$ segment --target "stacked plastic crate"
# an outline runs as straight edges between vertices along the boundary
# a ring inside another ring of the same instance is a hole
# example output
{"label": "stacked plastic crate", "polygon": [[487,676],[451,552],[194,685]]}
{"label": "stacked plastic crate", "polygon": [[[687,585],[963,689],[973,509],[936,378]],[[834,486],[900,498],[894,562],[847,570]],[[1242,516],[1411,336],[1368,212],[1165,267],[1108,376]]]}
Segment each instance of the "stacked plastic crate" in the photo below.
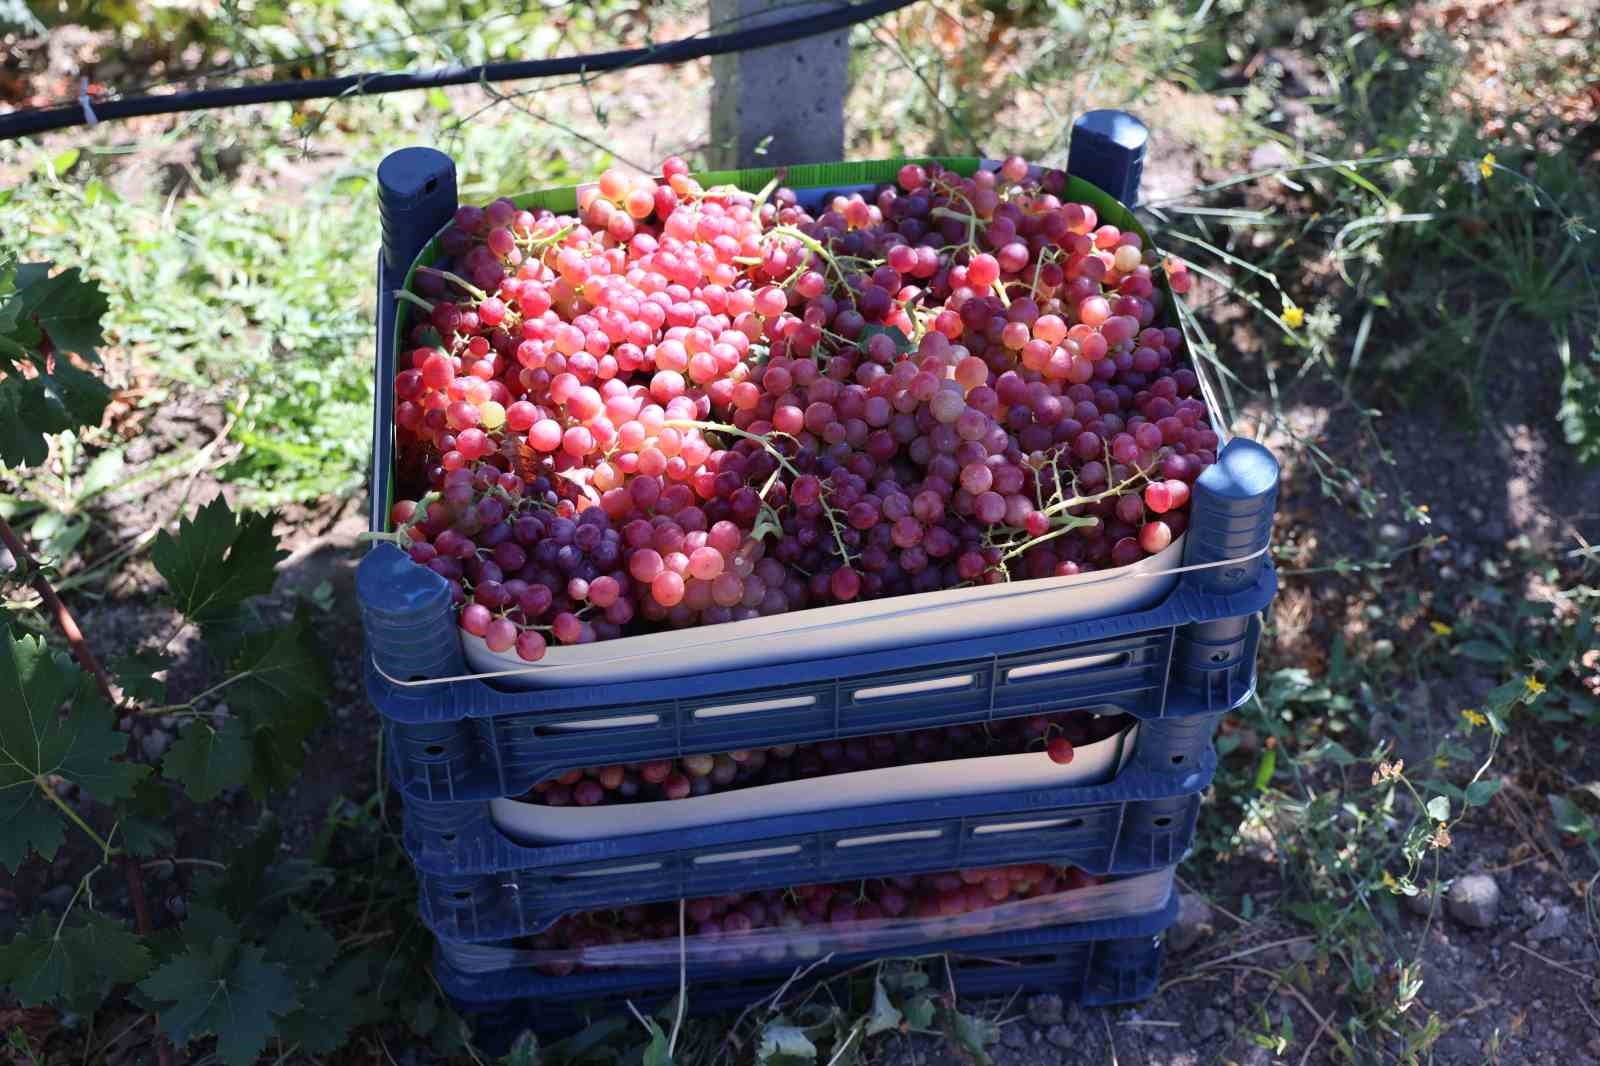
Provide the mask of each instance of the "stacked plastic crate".
{"label": "stacked plastic crate", "polygon": [[[387,758],[405,805],[405,843],[419,873],[421,914],[439,939],[438,976],[444,990],[488,1028],[562,1027],[579,1003],[670,998],[679,989],[679,965],[537,966],[517,947],[564,916],[667,901],[766,892],[794,886],[1039,864],[1112,878],[1101,898],[1128,886],[1123,906],[1091,912],[1089,919],[944,940],[921,939],[898,954],[941,955],[958,988],[971,995],[1044,987],[1085,1004],[1127,1002],[1150,994],[1158,977],[1162,933],[1176,913],[1169,874],[1191,843],[1201,797],[1216,770],[1211,738],[1219,718],[1251,696],[1259,621],[1277,586],[1265,552],[1276,494],[1277,464],[1258,444],[1233,439],[1194,486],[1181,572],[1159,603],[1109,616],[974,636],[953,631],[900,646],[677,674],[662,666],[632,679],[621,661],[612,680],[571,681],[477,676],[464,659],[445,582],[389,544],[376,546],[359,567],[368,693],[383,717]],[[1118,738],[1103,772],[1017,783],[1002,776],[975,787],[959,762],[949,762],[944,787],[922,784],[913,801],[887,788],[889,770],[858,770],[848,792],[819,778],[800,812],[762,802],[760,785],[727,794],[716,818],[685,816],[674,802],[590,809],[530,807],[514,799],[572,770],[865,738],[1070,711],[1131,716],[1138,728]],[[385,529],[391,457],[396,290],[413,261],[458,206],[450,159],[426,148],[392,154],[379,169],[384,238],[380,275],[373,529]],[[1135,196],[1145,140],[1144,127],[1122,113],[1096,112],[1077,123],[1070,170],[1125,202]],[[687,960],[695,1010],[748,1002],[810,961],[801,952],[701,951]],[[846,967],[885,949],[844,944],[827,951],[826,965]],[[679,809],[665,823],[644,807]]]}

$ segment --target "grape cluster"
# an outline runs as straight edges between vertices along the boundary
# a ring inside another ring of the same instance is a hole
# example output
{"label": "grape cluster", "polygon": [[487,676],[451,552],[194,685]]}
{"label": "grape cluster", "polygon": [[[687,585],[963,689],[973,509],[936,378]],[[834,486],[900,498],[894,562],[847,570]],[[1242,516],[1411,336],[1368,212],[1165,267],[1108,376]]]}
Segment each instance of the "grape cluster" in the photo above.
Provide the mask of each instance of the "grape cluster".
{"label": "grape cluster", "polygon": [[[741,961],[739,937],[757,930],[782,930],[792,934],[778,942],[769,937],[751,943],[749,953],[775,961],[787,958],[807,958],[819,953],[820,945],[806,933],[819,927],[846,932],[862,923],[900,920],[906,923],[970,915],[977,916],[1003,903],[1043,899],[1103,883],[1104,879],[1071,867],[1056,867],[1038,863],[814,885],[685,900],[681,905],[687,933],[701,942],[715,941],[728,961]],[[680,901],[669,901],[564,916],[544,932],[521,940],[521,946],[538,953],[540,969],[557,976],[599,967],[567,957],[595,947],[653,941],[678,941],[680,918]]]}
{"label": "grape cluster", "polygon": [[791,744],[572,770],[537,784],[520,800],[550,806],[590,806],[680,799],[835,774],[976,757],[1043,751],[1057,764],[1071,763],[1076,748],[1117,735],[1133,723],[1127,715],[1100,716],[1080,711],[897,732],[807,744]]}
{"label": "grape cluster", "polygon": [[417,274],[409,350],[394,385],[402,483],[408,493],[390,516],[411,556],[451,582],[463,629],[495,650],[537,662],[552,641],[581,644],[656,628],[716,624],[828,604],[1032,577],[1062,576],[1130,564],[1166,548],[1186,527],[1190,486],[1220,445],[1176,329],[1159,325],[1158,270],[1186,289],[1188,274],[1081,204],[1062,200],[1066,176],[1013,159],[969,177],[911,164],[874,193],[832,196],[814,217],[786,188],[761,198],[729,188],[702,188],[679,159],[667,160],[660,181],[608,172],[580,194],[575,216],[520,209],[508,199],[460,210],[439,241],[441,260]]}

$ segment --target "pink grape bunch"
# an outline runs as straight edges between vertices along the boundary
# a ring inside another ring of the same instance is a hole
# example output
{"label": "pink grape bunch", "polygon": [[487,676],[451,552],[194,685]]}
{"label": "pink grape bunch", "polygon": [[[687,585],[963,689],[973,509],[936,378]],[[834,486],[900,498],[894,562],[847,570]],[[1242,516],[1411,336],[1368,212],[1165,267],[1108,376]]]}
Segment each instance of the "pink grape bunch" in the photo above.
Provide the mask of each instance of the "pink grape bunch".
{"label": "pink grape bunch", "polygon": [[1113,737],[1133,724],[1127,715],[1096,716],[1084,710],[997,720],[986,724],[961,724],[811,743],[782,745],[571,770],[538,783],[521,800],[548,806],[595,806],[682,799],[837,774],[976,757],[1043,751],[1058,765],[1072,762],[1075,748]]}
{"label": "pink grape bunch", "polygon": [[910,163],[890,186],[828,198],[815,216],[782,187],[763,198],[729,188],[703,188],[674,157],[657,180],[610,171],[580,193],[575,215],[523,209],[506,199],[460,210],[439,240],[440,260],[416,274],[407,349],[395,381],[395,422],[404,491],[390,516],[411,556],[449,581],[463,630],[495,650],[538,662],[552,641],[576,645],[650,630],[736,621],[818,606],[1015,579],[1063,576],[1129,565],[1166,549],[1186,528],[1190,487],[1220,446],[1178,330],[1160,324],[1163,270],[1175,289],[1188,286],[1184,268],[1065,196],[1066,176],[1013,159],[968,177]]}
{"label": "pink grape bunch", "polygon": [[[847,932],[865,923],[902,922],[968,916],[963,925],[971,936],[982,931],[984,913],[999,905],[1061,895],[1104,883],[1105,879],[1075,868],[1034,863],[835,883],[690,899],[681,903],[688,936],[715,943],[726,961],[804,959],[820,952],[814,939],[816,931]],[[579,969],[601,968],[562,956],[604,946],[655,941],[676,941],[679,935],[680,901],[668,901],[566,915],[542,933],[523,938],[518,945],[544,956],[537,965],[546,973],[562,977]],[[780,942],[770,936],[742,951],[739,937],[757,930],[784,931],[793,935]],[[880,924],[858,930],[885,928]]]}

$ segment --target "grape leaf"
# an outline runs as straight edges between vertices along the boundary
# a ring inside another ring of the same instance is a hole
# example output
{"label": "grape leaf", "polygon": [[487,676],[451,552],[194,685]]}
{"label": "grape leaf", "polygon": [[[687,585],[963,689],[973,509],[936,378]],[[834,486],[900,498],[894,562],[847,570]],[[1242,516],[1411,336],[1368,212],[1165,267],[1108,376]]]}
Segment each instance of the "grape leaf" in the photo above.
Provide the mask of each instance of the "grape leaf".
{"label": "grape leaf", "polygon": [[57,352],[73,352],[92,359],[103,338],[99,323],[109,306],[108,299],[97,283],[85,279],[78,268],[69,268],[48,277],[49,263],[20,265],[16,277],[17,290],[7,302],[15,329],[26,323],[35,323],[47,333]]}
{"label": "grape leaf", "polygon": [[194,947],[164,965],[138,985],[141,992],[160,1005],[160,1028],[181,1049],[199,1037],[216,1034],[218,1058],[232,1066],[252,1066],[276,1028],[274,1018],[288,1014],[298,1007],[293,982],[280,965],[267,962],[263,948],[222,938],[204,948]]}
{"label": "grape leaf", "polygon": [[163,774],[181,783],[191,799],[196,802],[209,802],[227,789],[245,784],[250,774],[253,761],[252,742],[240,720],[229,717],[219,729],[203,721],[197,721],[185,728],[162,762]]}
{"label": "grape leaf", "polygon": [[123,803],[117,829],[118,838],[113,841],[134,857],[148,858],[164,852],[169,852],[175,847],[175,837],[170,826],[172,807],[169,793],[157,777],[146,777],[137,784],[131,797]]}
{"label": "grape leaf", "polygon": [[265,940],[268,961],[285,964],[292,972],[304,971],[319,972],[327,968],[337,954],[337,942],[319,922],[297,911],[291,911],[282,917]]}
{"label": "grape leaf", "polygon": [[272,812],[264,812],[251,839],[229,853],[224,873],[203,875],[195,898],[224,910],[240,919],[275,908],[314,885],[328,882],[330,872],[306,860],[280,855],[281,826]]}
{"label": "grape leaf", "polygon": [[304,760],[304,740],[324,721],[330,684],[326,664],[313,645],[315,639],[308,616],[303,610],[285,627],[244,635],[229,667],[233,679],[225,693],[231,710],[241,718],[253,736],[252,770],[248,784],[259,800],[271,789],[285,787],[297,777]]}
{"label": "grape leaf", "polygon": [[274,629],[235,633],[212,643],[233,646],[228,670],[230,678],[222,692],[231,716],[219,728],[202,721],[188,726],[163,762],[166,774],[180,781],[193,800],[205,803],[229,787],[246,786],[258,799],[295,781],[303,764],[305,739],[324,720],[329,682],[325,663],[312,645],[314,638],[307,615],[301,611],[291,623]]}
{"label": "grape leaf", "polygon": [[[102,802],[127,798],[150,768],[138,764],[111,761],[125,754],[127,739],[113,729],[112,720],[91,681],[63,656],[55,656],[39,638],[0,636],[0,866],[15,871],[31,849],[51,860],[64,837],[63,814],[46,793],[50,774],[65,778]],[[68,715],[58,711],[70,703]]]}
{"label": "grape leaf", "polygon": [[340,962],[324,974],[300,983],[301,1007],[278,1022],[277,1032],[285,1044],[299,1044],[302,1051],[312,1054],[329,1054],[344,1045],[352,1028],[380,1019],[384,1012],[376,997],[374,975],[383,962],[376,952],[365,952]]}
{"label": "grape leaf", "polygon": [[143,650],[110,660],[109,669],[126,695],[130,698],[144,703],[159,704],[166,700],[166,682],[153,675],[169,670],[173,663],[171,658],[157,651]]}
{"label": "grape leaf", "polygon": [[190,620],[201,624],[229,619],[246,598],[270,592],[276,579],[276,563],[288,554],[278,549],[278,541],[273,531],[276,515],[245,512],[237,517],[220,495],[202,508],[193,519],[181,520],[177,538],[163,530],[151,550],[152,561],[165,580],[178,609]]}
{"label": "grape leaf", "polygon": [[78,369],[63,359],[56,362],[54,372],[23,379],[14,372],[0,381],[0,460],[10,465],[37,465],[46,459],[49,450],[43,436],[87,425],[98,425],[110,396],[109,390],[99,379]]}
{"label": "grape leaf", "polygon": [[86,1014],[97,1008],[114,985],[141,980],[150,970],[150,956],[137,936],[112,919],[86,912],[81,923],[58,929],[55,917],[39,912],[28,929],[18,933],[8,946],[0,947],[0,980],[25,1007],[59,1003]]}

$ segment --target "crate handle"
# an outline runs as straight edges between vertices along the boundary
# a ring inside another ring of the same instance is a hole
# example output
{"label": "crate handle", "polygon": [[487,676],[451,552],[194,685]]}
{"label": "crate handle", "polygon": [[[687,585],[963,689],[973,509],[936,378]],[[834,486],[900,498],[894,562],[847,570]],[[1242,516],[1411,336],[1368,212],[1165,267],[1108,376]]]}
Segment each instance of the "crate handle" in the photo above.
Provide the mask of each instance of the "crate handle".
{"label": "crate handle", "polygon": [[815,706],[817,702],[815,695],[810,695],[697,708],[693,713],[694,719],[711,719],[759,712],[801,708]]}
{"label": "crate handle", "polygon": [[694,865],[708,865],[727,862],[760,859],[795,854],[801,850],[801,846],[797,844],[789,845],[697,856],[692,860]]}
{"label": "crate handle", "polygon": [[897,696],[926,693],[972,686],[976,676],[971,673],[963,674],[898,684],[868,687],[855,690],[852,695],[857,702],[888,698]]}
{"label": "crate handle", "polygon": [[1123,666],[1131,663],[1131,653],[1125,651],[1053,660],[1005,669],[1004,677],[1006,682],[1044,676],[1069,670],[1088,669],[1101,666],[1112,665]]}
{"label": "crate handle", "polygon": [[944,834],[943,829],[932,828],[921,830],[913,830],[894,833],[887,833],[841,839],[834,844],[835,848],[842,849],[863,846],[941,838]]}
{"label": "crate handle", "polygon": [[1072,829],[1081,827],[1084,823],[1084,819],[1075,817],[982,825],[974,829],[974,835],[981,835],[1040,830],[1058,827]]}

